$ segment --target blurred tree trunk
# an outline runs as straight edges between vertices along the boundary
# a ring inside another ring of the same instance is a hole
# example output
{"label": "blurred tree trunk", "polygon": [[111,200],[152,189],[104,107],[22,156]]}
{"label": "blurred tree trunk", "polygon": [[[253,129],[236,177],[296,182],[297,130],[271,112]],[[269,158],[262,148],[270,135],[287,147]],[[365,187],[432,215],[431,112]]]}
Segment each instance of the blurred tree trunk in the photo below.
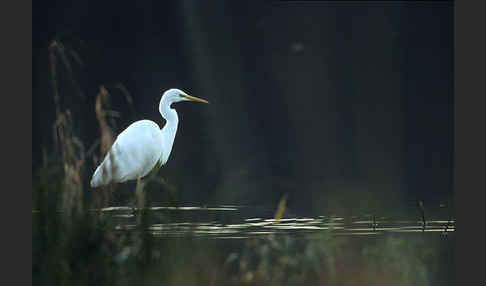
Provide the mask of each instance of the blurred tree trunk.
{"label": "blurred tree trunk", "polygon": [[[257,198],[260,191],[267,186],[265,177],[267,170],[261,148],[261,143],[255,135],[256,123],[252,118],[248,118],[251,113],[248,109],[253,108],[252,104],[258,104],[258,98],[251,98],[245,82],[245,76],[242,72],[240,51],[240,47],[233,40],[232,20],[228,12],[226,1],[215,1],[208,3],[188,0],[181,2],[180,11],[183,16],[184,26],[185,44],[187,52],[190,56],[190,69],[195,76],[193,80],[200,95],[204,95],[210,100],[210,108],[204,113],[209,135],[208,149],[204,150],[213,156],[207,159],[207,165],[217,164],[222,173],[214,196],[220,201],[226,202],[231,201],[243,203],[246,196]],[[254,196],[247,196],[248,192],[252,192]],[[258,179],[250,178],[257,175]],[[218,117],[213,116],[218,113]]]}

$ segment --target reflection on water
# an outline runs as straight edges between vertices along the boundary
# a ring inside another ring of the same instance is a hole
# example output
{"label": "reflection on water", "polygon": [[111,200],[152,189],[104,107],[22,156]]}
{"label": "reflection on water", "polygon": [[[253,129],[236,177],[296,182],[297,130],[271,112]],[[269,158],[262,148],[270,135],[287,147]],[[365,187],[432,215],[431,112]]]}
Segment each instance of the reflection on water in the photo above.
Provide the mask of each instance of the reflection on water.
{"label": "reflection on water", "polygon": [[[230,205],[211,206],[213,207],[185,206],[180,207],[164,206],[153,207],[144,209],[151,214],[152,222],[147,230],[157,237],[178,237],[190,234],[201,238],[224,239],[228,238],[241,239],[262,235],[273,234],[310,234],[325,230],[332,230],[335,235],[378,235],[382,233],[413,233],[420,232],[445,234],[455,231],[455,220],[446,218],[428,220],[424,221],[419,217],[401,220],[384,217],[376,218],[372,215],[352,216],[348,218],[336,216],[298,217],[285,217],[278,220],[272,218],[271,209]],[[107,217],[115,223],[115,229],[119,231],[134,229],[137,224],[137,211],[130,207],[120,206],[122,207],[109,207],[101,210]],[[170,214],[170,220],[166,219]]]}
{"label": "reflection on water", "polygon": [[[63,212],[53,213],[33,212],[38,232],[33,241],[38,253],[45,244],[45,237],[62,243],[51,243],[47,251],[36,256],[35,267],[46,270],[44,256],[61,263],[50,266],[51,271],[38,271],[37,277],[51,283],[50,277],[42,278],[43,273],[58,273],[59,265],[74,265],[71,269],[86,269],[87,277],[112,277],[113,285],[148,284],[138,281],[144,276],[165,285],[396,285],[454,285],[455,221],[443,208],[439,213],[426,209],[424,224],[422,213],[409,210],[410,217],[385,216],[369,214],[340,216],[335,214],[309,215],[295,215],[288,212],[275,219],[275,208],[267,207],[225,205],[209,206],[185,205],[181,207],[169,206],[156,206],[140,210],[125,206],[95,209],[70,225],[60,224],[58,219],[67,217]],[[133,273],[140,273],[129,283],[125,283]],[[220,279],[213,283],[198,283],[202,280]],[[49,236],[44,236],[46,228],[50,230]]]}

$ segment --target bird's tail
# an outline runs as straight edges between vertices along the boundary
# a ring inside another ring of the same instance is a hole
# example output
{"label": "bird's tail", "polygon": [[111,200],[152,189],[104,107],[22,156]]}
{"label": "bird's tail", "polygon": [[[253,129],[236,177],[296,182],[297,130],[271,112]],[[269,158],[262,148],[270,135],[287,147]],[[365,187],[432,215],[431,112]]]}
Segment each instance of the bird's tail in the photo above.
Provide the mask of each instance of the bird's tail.
{"label": "bird's tail", "polygon": [[90,186],[93,188],[106,185],[110,183],[112,180],[112,172],[110,156],[106,156],[103,162],[98,166],[93,175],[90,182]]}
{"label": "bird's tail", "polygon": [[98,166],[93,175],[90,182],[90,186],[93,188],[98,187],[102,185],[102,175],[101,177],[102,169],[102,165]]}

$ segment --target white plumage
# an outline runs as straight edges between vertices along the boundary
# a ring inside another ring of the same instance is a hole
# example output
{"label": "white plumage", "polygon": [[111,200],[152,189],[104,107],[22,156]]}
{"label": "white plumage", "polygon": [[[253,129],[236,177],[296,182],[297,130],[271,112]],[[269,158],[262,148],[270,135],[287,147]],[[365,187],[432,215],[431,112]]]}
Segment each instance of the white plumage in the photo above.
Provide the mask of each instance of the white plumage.
{"label": "white plumage", "polygon": [[166,122],[161,130],[155,122],[148,120],[140,120],[133,123],[120,133],[102,162],[95,171],[90,182],[91,187],[96,187],[106,185],[112,182],[118,183],[145,177],[157,164],[164,165],[167,161],[171,152],[177,130],[178,122],[178,116],[176,111],[170,107],[172,103],[183,101],[194,101],[208,103],[207,101],[196,97],[190,96],[178,89],[168,89],[162,96],[159,106],[159,111]]}

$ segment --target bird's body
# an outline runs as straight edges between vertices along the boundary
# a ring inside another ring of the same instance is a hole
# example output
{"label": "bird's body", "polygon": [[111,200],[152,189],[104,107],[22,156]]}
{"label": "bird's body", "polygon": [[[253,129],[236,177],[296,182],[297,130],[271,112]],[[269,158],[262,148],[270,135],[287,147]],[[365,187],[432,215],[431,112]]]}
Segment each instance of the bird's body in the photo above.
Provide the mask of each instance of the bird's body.
{"label": "bird's body", "polygon": [[172,149],[178,125],[178,116],[176,111],[169,106],[173,103],[180,101],[189,100],[203,102],[207,103],[207,101],[194,97],[188,95],[177,89],[170,89],[164,93],[159,105],[159,110],[166,123],[162,129],[155,122],[148,120],[140,120],[133,123],[122,132],[118,136],[103,161],[97,168],[94,173],[91,180],[91,186],[96,187],[106,185],[112,182],[119,183],[144,177],[158,164],[163,165],[167,162]]}
{"label": "bird's body", "polygon": [[117,182],[124,182],[128,180],[133,180],[139,177],[143,177],[149,173],[160,159],[162,152],[162,137],[160,128],[155,122],[148,120],[141,120],[133,123],[118,136],[114,143],[102,162],[95,171],[90,186],[95,187],[108,184],[112,181]]}

